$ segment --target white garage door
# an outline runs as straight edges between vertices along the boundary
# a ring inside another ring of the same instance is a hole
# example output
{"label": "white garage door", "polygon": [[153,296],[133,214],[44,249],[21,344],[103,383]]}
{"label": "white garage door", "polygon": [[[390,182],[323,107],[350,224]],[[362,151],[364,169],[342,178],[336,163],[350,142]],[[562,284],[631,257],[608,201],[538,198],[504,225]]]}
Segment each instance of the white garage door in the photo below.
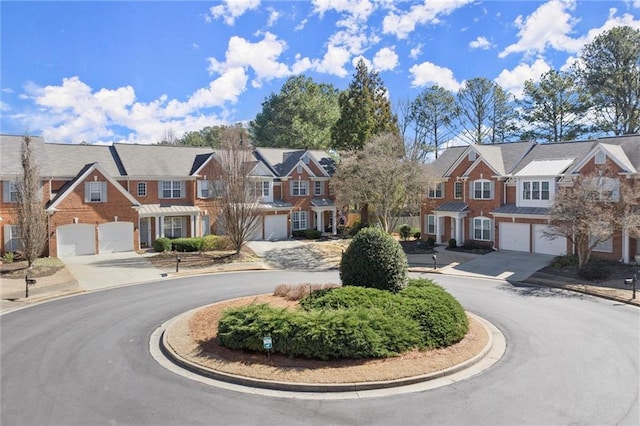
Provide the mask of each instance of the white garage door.
{"label": "white garage door", "polygon": [[545,238],[543,232],[549,227],[546,225],[534,225],[534,253],[545,254],[558,256],[567,254],[567,242],[566,237],[559,236],[552,240]]}
{"label": "white garage door", "polygon": [[530,250],[530,239],[529,224],[511,223],[500,223],[499,227],[500,237],[500,243],[499,250],[507,250],[529,252]]}
{"label": "white garage door", "polygon": [[95,254],[95,226],[91,224],[71,224],[59,226],[56,230],[57,242],[57,251],[58,257],[65,257],[85,255],[91,255]]}
{"label": "white garage door", "polygon": [[133,223],[129,222],[110,222],[108,223],[100,224],[98,227],[99,251],[101,254],[105,253],[126,252],[134,250],[134,242]]}
{"label": "white garage door", "polygon": [[256,222],[257,222],[253,231],[249,236],[248,239],[249,241],[256,240],[262,240],[263,238],[263,233],[262,235],[263,227],[263,220],[261,216],[260,218],[258,218]]}
{"label": "white garage door", "polygon": [[287,227],[288,221],[287,215],[272,215],[268,216],[265,216],[265,220],[264,224],[265,230],[265,240],[275,240],[286,239],[288,235]]}

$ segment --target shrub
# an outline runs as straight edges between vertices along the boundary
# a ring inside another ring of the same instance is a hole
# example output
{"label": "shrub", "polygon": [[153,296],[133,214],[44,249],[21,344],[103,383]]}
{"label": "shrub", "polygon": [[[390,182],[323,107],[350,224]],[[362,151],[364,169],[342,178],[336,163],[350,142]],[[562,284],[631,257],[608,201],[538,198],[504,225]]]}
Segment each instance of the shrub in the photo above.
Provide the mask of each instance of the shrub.
{"label": "shrub", "polygon": [[318,230],[312,229],[306,229],[304,230],[298,230],[292,231],[292,236],[295,238],[302,238],[314,240],[316,239],[320,239],[322,236],[322,232]]}
{"label": "shrub", "polygon": [[421,235],[421,232],[419,228],[411,228],[411,233],[415,240],[416,239],[420,239]]}
{"label": "shrub", "polygon": [[419,323],[422,337],[421,346],[425,348],[439,348],[448,346],[461,340],[467,333],[469,324],[467,316],[463,308],[458,301],[441,287],[430,280],[424,279],[412,279],[407,287],[397,295],[403,298],[401,305],[407,315]]}
{"label": "shrub", "polygon": [[426,241],[428,246],[433,246],[435,245],[435,241],[436,241],[434,237],[430,236],[431,237],[428,237]]}
{"label": "shrub", "polygon": [[405,241],[410,237],[411,233],[411,229],[410,225],[406,224],[404,224],[399,227],[399,234],[401,238]]}
{"label": "shrub", "polygon": [[318,290],[312,293],[307,297],[301,300],[300,305],[304,310],[323,309],[349,309],[359,307],[371,307],[388,308],[398,303],[393,294],[387,291],[371,288],[349,286],[339,288]]}
{"label": "shrub", "polygon": [[6,252],[3,256],[2,258],[4,263],[10,264],[13,263],[14,259],[14,253],[12,252]]}
{"label": "shrub", "polygon": [[354,236],[358,234],[362,229],[367,228],[370,226],[367,222],[363,224],[357,221],[348,229],[348,232],[350,236]]}
{"label": "shrub", "polygon": [[448,240],[448,247],[451,248],[457,248],[457,243],[456,239],[452,238]]}
{"label": "shrub", "polygon": [[153,243],[153,248],[155,252],[164,252],[171,251],[171,246],[172,248],[171,240],[168,238],[163,237],[156,239]]}
{"label": "shrub", "polygon": [[408,267],[406,257],[399,242],[379,228],[366,228],[359,232],[343,254],[339,269],[343,285],[351,285],[369,287],[396,292],[406,286],[408,278]]}
{"label": "shrub", "polygon": [[578,276],[582,278],[590,281],[605,280],[611,275],[611,269],[607,262],[600,260],[602,259],[592,258],[588,263],[578,270]]}
{"label": "shrub", "polygon": [[337,284],[307,284],[291,285],[281,284],[276,287],[274,291],[274,295],[277,296],[282,297],[288,300],[297,301],[302,299],[312,293],[325,289],[330,288],[334,288],[340,286]]}
{"label": "shrub", "polygon": [[579,261],[577,255],[573,254],[574,255],[568,255],[558,256],[551,262],[550,266],[554,268],[573,267],[578,267]]}
{"label": "shrub", "polygon": [[200,251],[203,245],[203,238],[199,237],[192,238],[178,238],[171,240],[172,249],[179,252],[191,252]]}
{"label": "shrub", "polygon": [[201,249],[203,251],[222,251],[231,249],[231,244],[228,237],[224,236],[212,235],[208,235],[203,238],[203,243]]}

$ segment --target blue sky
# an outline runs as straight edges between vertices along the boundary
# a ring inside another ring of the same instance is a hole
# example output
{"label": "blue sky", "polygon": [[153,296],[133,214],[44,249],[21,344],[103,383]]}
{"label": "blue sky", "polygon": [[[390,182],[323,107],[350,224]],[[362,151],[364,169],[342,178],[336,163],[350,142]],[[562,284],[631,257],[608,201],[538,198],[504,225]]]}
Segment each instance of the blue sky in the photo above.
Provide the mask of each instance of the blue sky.
{"label": "blue sky", "polygon": [[436,83],[454,92],[467,78],[488,77],[519,98],[525,80],[536,79],[549,68],[562,69],[574,63],[583,46],[605,30],[624,24],[640,29],[640,0],[614,1],[475,1],[471,0],[411,1],[331,0],[297,1],[232,0],[207,2],[136,1],[112,2],[76,1],[62,2],[0,1],[1,54],[0,133],[42,135],[49,142],[80,143],[156,143],[168,130],[178,135],[212,125],[249,121],[256,117],[266,96],[278,92],[288,77],[301,73],[344,90],[352,79],[355,63],[360,57],[379,72],[388,89],[392,103],[415,98],[423,89]]}

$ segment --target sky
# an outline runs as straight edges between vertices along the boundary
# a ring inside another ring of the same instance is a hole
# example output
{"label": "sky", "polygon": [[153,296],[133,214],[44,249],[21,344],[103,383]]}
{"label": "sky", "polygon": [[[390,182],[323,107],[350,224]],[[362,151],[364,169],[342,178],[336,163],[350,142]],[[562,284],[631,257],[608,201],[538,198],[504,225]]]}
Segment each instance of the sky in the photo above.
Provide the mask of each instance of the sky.
{"label": "sky", "polygon": [[435,1],[351,0],[280,1],[250,0],[202,1],[66,1],[0,1],[0,134],[43,136],[47,142],[104,144],[117,143],[155,144],[170,132],[177,136],[209,126],[252,121],[268,96],[279,91],[288,77],[304,74],[318,83],[328,83],[343,91],[348,87],[360,58],[378,72],[388,90],[392,105],[414,99],[426,88],[436,84],[455,92],[469,78],[484,77],[494,81],[520,99],[525,80],[535,80],[548,69],[564,70],[576,61],[584,45],[606,30],[624,24],[640,30],[640,0],[603,1],[552,0],[546,1],[517,1],[439,0]]}

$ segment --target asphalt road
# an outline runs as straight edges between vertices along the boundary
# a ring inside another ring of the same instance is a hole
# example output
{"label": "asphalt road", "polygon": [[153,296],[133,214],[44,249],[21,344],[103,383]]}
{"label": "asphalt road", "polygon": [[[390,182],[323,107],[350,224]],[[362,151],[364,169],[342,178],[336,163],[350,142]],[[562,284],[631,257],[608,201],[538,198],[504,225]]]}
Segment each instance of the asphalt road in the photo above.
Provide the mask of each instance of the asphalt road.
{"label": "asphalt road", "polygon": [[89,293],[12,312],[0,317],[1,371],[1,425],[117,425],[121,424],[178,425],[206,424],[211,425],[343,425],[506,424],[558,425],[563,424],[640,425],[639,385],[640,369],[640,309],[553,289],[518,287],[502,282],[439,275],[436,279],[457,297],[466,308],[493,322],[506,335],[508,348],[504,358],[482,374],[456,384],[428,391],[376,398],[340,400],[276,398],[226,390],[195,382],[164,369],[149,354],[149,338],[158,326],[175,315],[198,306],[230,298],[272,291],[276,284],[338,282],[337,272],[286,272],[264,271],[183,278]]}

